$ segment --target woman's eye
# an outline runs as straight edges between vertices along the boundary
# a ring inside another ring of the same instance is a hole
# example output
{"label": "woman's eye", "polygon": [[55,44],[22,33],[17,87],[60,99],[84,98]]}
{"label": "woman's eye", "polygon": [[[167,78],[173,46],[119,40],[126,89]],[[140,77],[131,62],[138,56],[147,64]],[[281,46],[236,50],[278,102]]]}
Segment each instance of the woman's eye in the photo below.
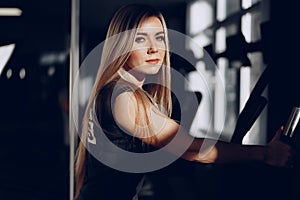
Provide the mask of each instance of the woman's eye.
{"label": "woman's eye", "polygon": [[137,37],[135,40],[135,42],[140,43],[140,42],[144,42],[145,40],[145,38],[141,37]]}
{"label": "woman's eye", "polygon": [[163,36],[159,36],[155,38],[159,41],[164,41],[165,39],[165,37]]}

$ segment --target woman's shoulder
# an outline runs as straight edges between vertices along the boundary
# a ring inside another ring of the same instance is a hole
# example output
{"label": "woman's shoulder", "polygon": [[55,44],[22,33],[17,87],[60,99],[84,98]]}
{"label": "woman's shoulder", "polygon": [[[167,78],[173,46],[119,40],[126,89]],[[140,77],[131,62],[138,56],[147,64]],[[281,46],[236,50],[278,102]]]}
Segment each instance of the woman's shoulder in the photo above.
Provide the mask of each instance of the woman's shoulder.
{"label": "woman's shoulder", "polygon": [[111,106],[107,104],[115,104],[117,99],[123,99],[123,101],[129,97],[131,98],[135,96],[133,94],[134,90],[130,85],[126,83],[122,83],[121,81],[117,80],[113,80],[108,83],[100,90],[96,96],[96,107],[98,107],[101,105],[105,107],[109,106]]}

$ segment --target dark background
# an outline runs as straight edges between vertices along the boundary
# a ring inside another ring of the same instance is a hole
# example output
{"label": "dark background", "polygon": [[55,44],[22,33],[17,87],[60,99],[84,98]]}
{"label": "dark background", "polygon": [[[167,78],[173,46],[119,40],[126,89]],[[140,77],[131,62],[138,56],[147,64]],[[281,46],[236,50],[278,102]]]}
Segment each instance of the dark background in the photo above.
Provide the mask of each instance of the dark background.
{"label": "dark background", "polygon": [[[64,141],[65,136],[64,117],[68,111],[64,106],[68,98],[69,70],[71,1],[62,0],[40,1],[0,0],[0,7],[22,7],[23,13],[21,17],[0,17],[0,46],[16,42],[16,48],[0,78],[0,199],[8,200],[13,199],[57,199],[68,199],[69,187],[69,161],[68,143]],[[206,197],[210,199],[232,198],[241,199],[265,198],[272,199],[298,199],[300,195],[296,187],[299,182],[299,168],[296,161],[296,168],[292,170],[272,168],[255,164],[251,165],[232,165],[226,166],[204,165],[192,166],[194,172],[192,177],[173,175],[167,179],[171,191],[179,198]],[[293,106],[299,103],[299,86],[298,23],[298,11],[295,1],[270,1],[270,26],[267,32],[265,53],[272,69],[271,80],[269,87],[269,106],[268,131],[270,139],[280,125],[284,124]],[[80,19],[80,39],[81,43],[80,62],[98,44],[104,40],[108,23],[112,15],[119,6],[131,2],[140,2],[116,0],[107,1],[86,0],[81,2]],[[160,8],[166,17],[169,28],[185,33],[186,0],[172,0],[158,1],[150,0],[149,3]],[[40,62],[42,56],[51,54],[63,55],[62,59],[57,59],[44,63]],[[24,67],[26,71],[26,76],[22,81],[18,76],[18,71]],[[6,79],[6,72],[10,67],[14,72],[10,79]],[[56,70],[53,76],[48,75],[50,66]],[[186,171],[183,166],[190,164],[185,163],[174,169]],[[192,191],[184,188],[193,183]],[[294,146],[298,152],[299,143]]]}

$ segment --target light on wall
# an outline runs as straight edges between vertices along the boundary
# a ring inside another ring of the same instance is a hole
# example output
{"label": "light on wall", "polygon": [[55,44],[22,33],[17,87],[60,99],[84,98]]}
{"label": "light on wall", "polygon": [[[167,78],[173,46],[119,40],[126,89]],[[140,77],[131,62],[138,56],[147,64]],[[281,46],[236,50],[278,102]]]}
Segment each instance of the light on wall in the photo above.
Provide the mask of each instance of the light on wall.
{"label": "light on wall", "polygon": [[197,1],[192,3],[191,3],[188,8],[188,13],[189,25],[188,30],[191,35],[199,34],[202,31],[208,27],[213,23],[213,9],[211,5],[207,2],[203,1]]}
{"label": "light on wall", "polygon": [[12,44],[8,45],[0,47],[0,74],[0,76],[5,66],[12,54],[15,47],[15,44]]}
{"label": "light on wall", "polygon": [[0,16],[21,16],[22,14],[22,10],[18,8],[0,8]]}

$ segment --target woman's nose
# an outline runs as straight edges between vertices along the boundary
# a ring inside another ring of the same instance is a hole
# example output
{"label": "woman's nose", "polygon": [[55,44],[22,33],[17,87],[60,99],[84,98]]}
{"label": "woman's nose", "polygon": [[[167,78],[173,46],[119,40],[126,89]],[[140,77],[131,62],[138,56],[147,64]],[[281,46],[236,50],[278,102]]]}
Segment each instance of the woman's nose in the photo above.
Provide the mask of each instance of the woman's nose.
{"label": "woman's nose", "polygon": [[158,51],[157,47],[153,41],[151,41],[148,48],[147,53],[148,54],[150,54],[158,52]]}

